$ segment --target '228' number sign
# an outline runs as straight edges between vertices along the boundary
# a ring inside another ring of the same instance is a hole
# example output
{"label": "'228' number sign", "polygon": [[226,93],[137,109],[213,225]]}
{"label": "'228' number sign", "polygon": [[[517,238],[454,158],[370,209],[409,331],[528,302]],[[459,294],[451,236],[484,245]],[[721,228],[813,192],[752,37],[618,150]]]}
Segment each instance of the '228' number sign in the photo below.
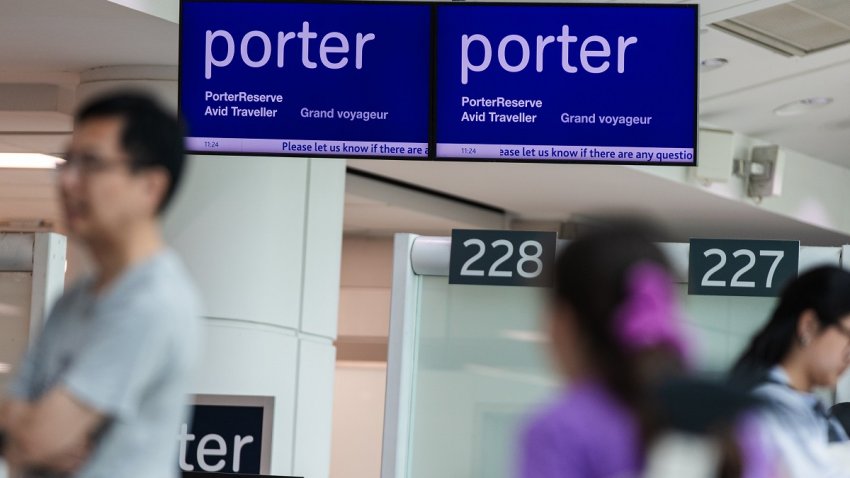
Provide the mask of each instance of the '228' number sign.
{"label": "'228' number sign", "polygon": [[453,230],[452,237],[449,283],[454,284],[497,285],[518,286],[548,286],[551,281],[550,272],[554,263],[556,244],[556,237],[555,233],[515,231],[460,230]]}
{"label": "'228' number sign", "polygon": [[799,265],[799,243],[795,241],[762,241],[693,239],[690,243],[689,266],[689,295],[752,296],[778,296],[783,286],[790,280],[796,277]]}

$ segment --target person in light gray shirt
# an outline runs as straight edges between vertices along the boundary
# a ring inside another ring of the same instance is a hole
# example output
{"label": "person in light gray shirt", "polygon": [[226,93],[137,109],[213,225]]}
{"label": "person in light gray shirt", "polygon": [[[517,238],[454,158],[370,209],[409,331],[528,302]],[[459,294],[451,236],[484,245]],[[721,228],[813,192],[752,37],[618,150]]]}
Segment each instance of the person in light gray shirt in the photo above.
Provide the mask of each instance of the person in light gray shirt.
{"label": "person in light gray shirt", "polygon": [[175,253],[164,244],[158,217],[174,194],[181,175],[184,160],[182,127],[175,117],[144,95],[124,92],[96,100],[79,111],[65,163],[60,168],[58,180],[68,234],[89,251],[96,266],[94,274],[71,286],[50,312],[45,328],[23,361],[10,386],[11,399],[0,405],[0,430],[5,444],[3,452],[12,468],[27,478],[174,478],[178,476],[177,431],[186,418],[188,384],[199,354],[200,304],[190,276]]}
{"label": "person in light gray shirt", "polygon": [[831,416],[814,392],[815,388],[835,388],[839,378],[850,365],[850,272],[833,266],[822,266],[802,274],[786,287],[770,320],[756,335],[736,365],[733,374],[738,381],[754,383],[753,393],[767,404],[757,417],[766,433],[774,443],[789,478],[850,478],[850,470],[841,464],[841,454],[850,453],[850,439],[838,420]]}

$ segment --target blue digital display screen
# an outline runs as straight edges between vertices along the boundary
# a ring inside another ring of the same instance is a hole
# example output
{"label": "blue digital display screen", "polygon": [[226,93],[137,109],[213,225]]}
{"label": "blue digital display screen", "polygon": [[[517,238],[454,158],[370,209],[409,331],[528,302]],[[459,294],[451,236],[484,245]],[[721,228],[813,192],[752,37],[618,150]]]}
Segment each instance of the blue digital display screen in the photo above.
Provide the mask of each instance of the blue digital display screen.
{"label": "blue digital display screen", "polygon": [[694,164],[697,129],[697,6],[508,5],[448,4],[437,6],[436,157],[523,161],[554,161]]}
{"label": "blue digital display screen", "polygon": [[250,153],[311,156],[428,157],[430,119],[431,37],[431,6],[420,4],[299,3],[187,1],[181,3],[180,46],[180,109],[189,129],[187,148],[195,152]]}
{"label": "blue digital display screen", "polygon": [[181,5],[180,110],[188,125],[187,147],[192,152],[277,155],[536,162],[581,162],[692,165],[696,163],[697,119],[698,10],[696,5],[591,5],[365,2],[326,2],[182,0]]}
{"label": "blue digital display screen", "polygon": [[437,157],[475,159],[644,163],[649,162],[694,164],[696,143],[697,53],[697,7],[546,5],[516,6],[452,4],[437,6]]}

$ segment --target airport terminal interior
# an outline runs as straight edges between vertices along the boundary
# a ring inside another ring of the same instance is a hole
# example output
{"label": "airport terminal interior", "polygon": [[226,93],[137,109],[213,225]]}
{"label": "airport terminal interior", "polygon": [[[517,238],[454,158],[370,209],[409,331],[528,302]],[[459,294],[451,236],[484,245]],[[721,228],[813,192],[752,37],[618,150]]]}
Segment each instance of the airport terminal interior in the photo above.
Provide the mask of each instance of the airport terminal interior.
{"label": "airport terminal interior", "polygon": [[[91,256],[68,234],[56,182],[79,106],[100,95],[127,88],[148,93],[186,121],[187,170],[174,202],[162,217],[164,238],[186,264],[203,300],[203,358],[187,399],[196,417],[174,433],[181,471],[315,478],[505,478],[517,476],[522,429],[531,413],[566,386],[550,352],[545,273],[571,241],[602,228],[611,216],[647,217],[663,225],[663,235],[654,239],[671,263],[685,334],[693,344],[692,368],[702,377],[723,377],[770,317],[785,283],[817,265],[850,269],[850,0],[625,0],[509,2],[102,0],[0,0],[0,398],[56,299],[74,282],[94,272]],[[850,377],[815,393],[826,407],[850,401]]]}

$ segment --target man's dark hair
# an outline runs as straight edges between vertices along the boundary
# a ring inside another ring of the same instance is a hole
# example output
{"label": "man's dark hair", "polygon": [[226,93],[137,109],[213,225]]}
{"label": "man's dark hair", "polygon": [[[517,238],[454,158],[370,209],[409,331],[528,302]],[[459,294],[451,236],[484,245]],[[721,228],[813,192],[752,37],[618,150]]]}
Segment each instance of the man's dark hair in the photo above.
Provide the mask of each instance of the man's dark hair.
{"label": "man's dark hair", "polygon": [[123,120],[123,128],[119,142],[130,157],[130,169],[135,172],[151,168],[162,168],[169,174],[169,186],[158,208],[159,213],[165,210],[176,190],[181,178],[185,161],[184,138],[184,127],[176,116],[164,108],[150,96],[144,93],[133,91],[121,91],[96,98],[83,106],[76,114],[75,123],[80,124],[92,119],[115,118]]}

